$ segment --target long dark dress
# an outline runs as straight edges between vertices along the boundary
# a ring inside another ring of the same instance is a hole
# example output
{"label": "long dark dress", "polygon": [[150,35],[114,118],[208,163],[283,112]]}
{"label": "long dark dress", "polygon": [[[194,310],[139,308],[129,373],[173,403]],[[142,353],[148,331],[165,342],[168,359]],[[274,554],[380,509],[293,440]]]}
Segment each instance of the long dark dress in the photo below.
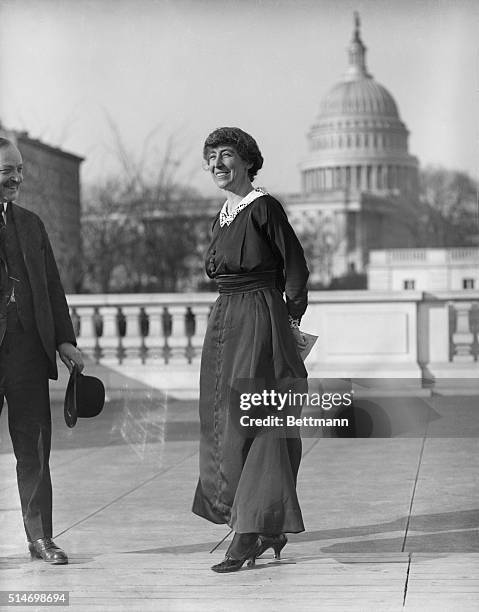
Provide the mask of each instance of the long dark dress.
{"label": "long dark dress", "polygon": [[301,457],[301,442],[298,428],[283,428],[282,432],[276,427],[247,428],[238,426],[239,416],[244,413],[239,409],[240,393],[245,388],[259,391],[263,388],[305,390],[307,374],[291,331],[288,316],[300,318],[307,306],[306,283],[309,275],[302,248],[280,203],[269,194],[257,198],[237,214],[231,224],[220,227],[219,214],[213,223],[212,240],[207,252],[206,265],[207,274],[218,281],[220,293],[209,318],[202,354],[200,382],[200,475],[193,504],[193,512],[215,523],[227,523],[235,532],[273,534],[305,531],[296,492],[296,479]]}

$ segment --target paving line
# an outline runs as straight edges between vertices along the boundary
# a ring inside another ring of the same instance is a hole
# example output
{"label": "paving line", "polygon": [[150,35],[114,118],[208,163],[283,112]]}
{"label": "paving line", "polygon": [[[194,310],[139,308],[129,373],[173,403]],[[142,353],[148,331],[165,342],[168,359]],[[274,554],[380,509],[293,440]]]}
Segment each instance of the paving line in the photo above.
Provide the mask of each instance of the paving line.
{"label": "paving line", "polygon": [[302,455],[302,460],[308,455],[315,446],[319,443],[320,439],[319,437],[308,449],[309,450],[305,451]]}
{"label": "paving line", "polygon": [[406,603],[407,592],[408,588],[409,576],[411,565],[412,556],[411,552],[408,556],[408,565],[406,573],[406,577],[404,586],[402,607],[404,608]]}
{"label": "paving line", "polygon": [[130,489],[85,517],[76,522],[54,536],[55,538],[59,537],[80,524],[84,522],[123,499],[157,478],[164,475],[171,470],[177,467],[194,456],[198,454],[198,450],[194,451],[173,465],[163,470],[142,482],[132,489]]}
{"label": "paving line", "polygon": [[[411,519],[412,512],[418,481],[426,441],[432,407],[429,404],[429,409],[427,423],[422,442],[421,449],[419,455],[417,469],[410,503],[403,541],[401,552],[405,552],[406,543]],[[412,553],[408,553],[408,564],[404,586],[403,603],[403,608],[405,608],[408,589],[409,578],[412,560]]]}
{"label": "paving line", "polygon": [[427,429],[422,440],[421,450],[420,450],[417,468],[416,474],[409,507],[408,514],[403,541],[401,549],[401,552],[405,552],[406,542],[410,523],[417,485],[424,451],[427,433]]}

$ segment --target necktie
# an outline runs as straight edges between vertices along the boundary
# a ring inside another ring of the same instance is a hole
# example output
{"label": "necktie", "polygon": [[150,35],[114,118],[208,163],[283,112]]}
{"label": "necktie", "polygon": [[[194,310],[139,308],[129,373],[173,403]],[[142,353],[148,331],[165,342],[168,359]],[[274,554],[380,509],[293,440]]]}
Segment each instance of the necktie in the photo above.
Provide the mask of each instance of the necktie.
{"label": "necktie", "polygon": [[5,238],[6,230],[6,214],[2,204],[2,207],[0,217],[0,256],[1,258],[4,253]]}
{"label": "necktie", "polygon": [[8,272],[5,251],[5,242],[6,226],[4,216],[4,210],[2,204],[2,214],[0,214],[0,300],[2,300],[4,294],[7,289],[8,285]]}
{"label": "necktie", "polygon": [[10,216],[11,212],[11,202],[3,202],[1,205],[1,209],[0,209],[2,214],[0,216],[1,217],[0,222],[4,225],[8,224],[8,217]]}

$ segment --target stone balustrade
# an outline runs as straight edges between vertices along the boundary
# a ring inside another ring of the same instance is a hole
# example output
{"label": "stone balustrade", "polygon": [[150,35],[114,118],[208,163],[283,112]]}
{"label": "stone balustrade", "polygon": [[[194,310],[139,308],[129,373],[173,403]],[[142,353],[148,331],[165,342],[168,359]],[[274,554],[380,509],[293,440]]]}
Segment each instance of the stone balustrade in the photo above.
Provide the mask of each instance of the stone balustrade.
{"label": "stone balustrade", "polygon": [[106,294],[104,295],[69,295],[68,301],[74,326],[82,351],[98,363],[146,363],[150,360],[160,360],[167,364],[173,361],[183,361],[191,364],[199,356],[211,306],[216,296],[212,294]]}
{"label": "stone balustrade", "polygon": [[[479,365],[479,291],[422,293],[413,291],[380,293],[369,291],[310,292],[309,306],[302,323],[303,330],[320,336],[308,359],[308,368],[312,375],[334,370],[335,375],[374,375],[419,377],[456,368],[461,365],[473,370]],[[198,364],[211,305],[218,295],[211,293],[171,294],[69,295],[68,300],[79,344],[83,352],[97,363],[143,365],[163,363],[174,368],[176,364]]]}
{"label": "stone balustrade", "polygon": [[458,262],[479,264],[479,247],[457,247],[455,248],[401,248],[371,251],[369,255],[369,261],[370,265],[385,265],[403,263],[423,265],[425,263],[432,265],[442,265],[454,262]]}

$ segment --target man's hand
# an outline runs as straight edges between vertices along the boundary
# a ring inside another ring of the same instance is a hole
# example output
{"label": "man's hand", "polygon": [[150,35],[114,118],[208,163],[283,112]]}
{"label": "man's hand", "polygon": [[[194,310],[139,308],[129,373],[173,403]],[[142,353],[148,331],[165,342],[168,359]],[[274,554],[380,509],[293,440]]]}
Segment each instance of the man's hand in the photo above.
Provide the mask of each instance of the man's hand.
{"label": "man's hand", "polygon": [[76,348],[73,344],[66,342],[58,345],[58,351],[61,359],[71,373],[74,365],[76,365],[80,373],[84,368],[84,364],[82,356],[80,350]]}
{"label": "man's hand", "polygon": [[300,352],[305,349],[307,343],[303,335],[299,329],[300,328],[294,327],[291,330],[295,339],[297,347]]}

